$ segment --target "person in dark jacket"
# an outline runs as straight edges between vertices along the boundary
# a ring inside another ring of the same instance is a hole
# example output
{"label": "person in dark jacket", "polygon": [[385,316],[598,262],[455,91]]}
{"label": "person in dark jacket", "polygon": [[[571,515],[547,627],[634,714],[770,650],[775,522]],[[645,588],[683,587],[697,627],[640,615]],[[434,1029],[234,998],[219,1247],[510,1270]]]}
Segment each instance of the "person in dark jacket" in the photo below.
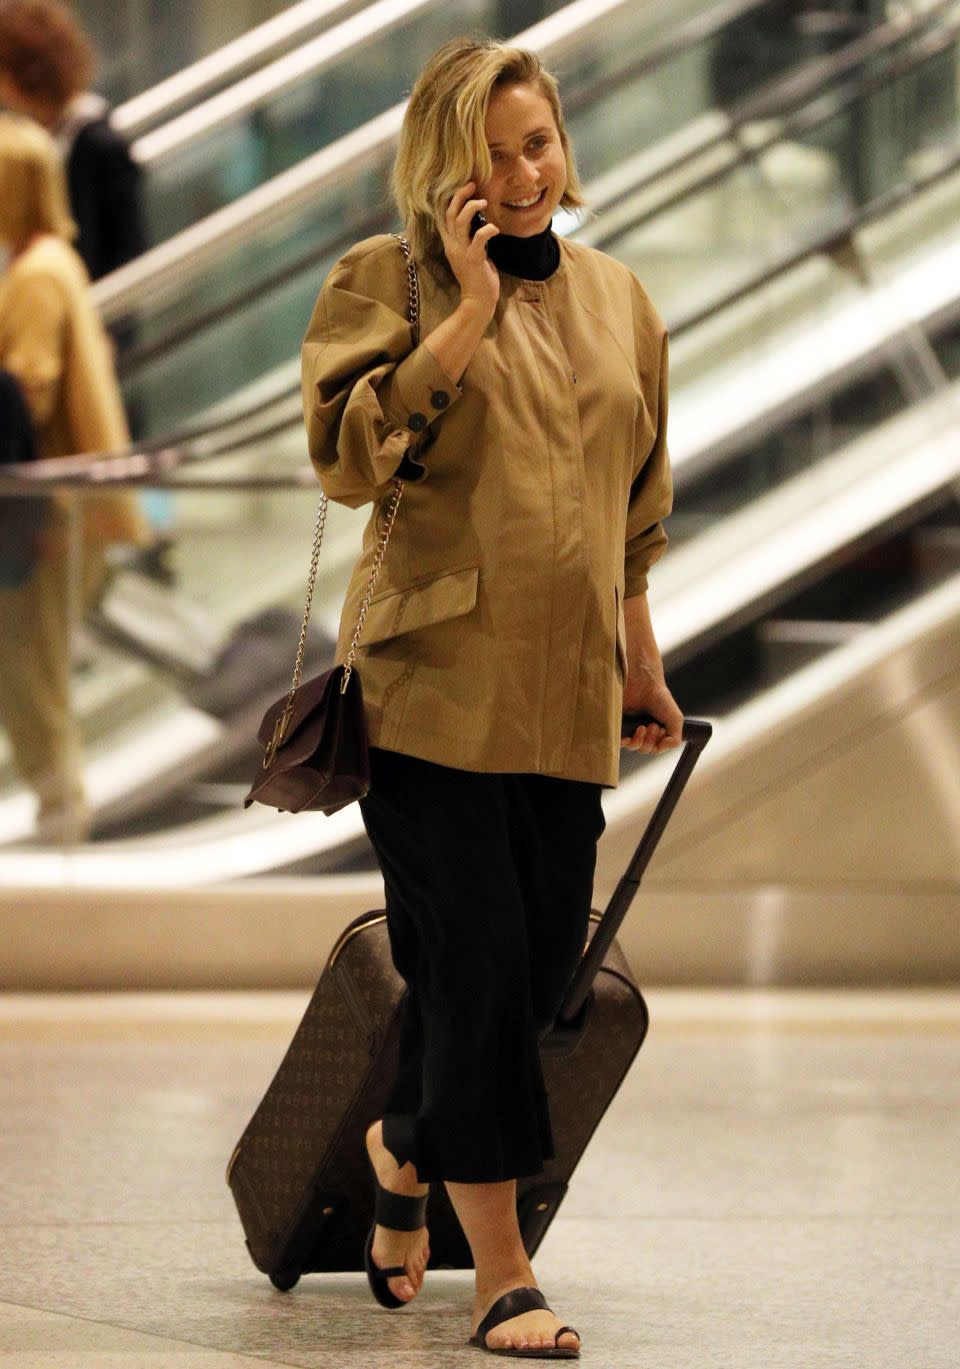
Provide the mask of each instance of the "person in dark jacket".
{"label": "person in dark jacket", "polygon": [[0,0],[0,104],[36,120],[55,138],[64,159],[72,215],[80,233],[75,245],[94,282],[142,253],[146,247],[141,201],[140,172],[122,135],[112,126],[109,104],[88,89],[96,63],[92,45],[67,8],[56,0]]}
{"label": "person in dark jacket", "polygon": [[[27,496],[5,496],[0,491],[0,589],[17,588],[27,580],[36,561],[39,543],[39,533],[46,510],[46,500]],[[4,465],[25,463],[36,459],[36,446],[29,409],[16,377],[6,369],[0,369],[0,474]]]}

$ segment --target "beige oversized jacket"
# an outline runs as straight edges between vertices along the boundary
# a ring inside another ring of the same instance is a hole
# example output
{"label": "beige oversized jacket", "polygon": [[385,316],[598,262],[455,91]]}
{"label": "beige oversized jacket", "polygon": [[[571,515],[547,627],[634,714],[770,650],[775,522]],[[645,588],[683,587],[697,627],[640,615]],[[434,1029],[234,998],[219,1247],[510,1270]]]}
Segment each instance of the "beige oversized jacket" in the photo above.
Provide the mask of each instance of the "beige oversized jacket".
{"label": "beige oversized jacket", "polygon": [[[109,343],[90,296],[89,279],[80,256],[63,240],[53,235],[44,235],[12,262],[0,279],[0,365],[19,380],[33,418],[41,458],[114,451],[127,447],[130,439]],[[84,525],[91,541],[148,543],[150,529],[132,492],[101,492],[83,496]],[[57,496],[61,513],[67,508],[67,496]]]}
{"label": "beige oversized jacket", "polygon": [[[357,655],[372,744],[461,769],[492,772],[535,772],[616,786],[626,647],[622,600],[645,591],[647,571],[667,546],[661,520],[671,511],[672,489],[667,449],[667,333],[643,286],[625,265],[598,251],[562,238],[560,266],[546,281],[534,282],[503,274],[497,311],[458,386],[447,377],[424,342],[414,349],[407,317],[407,273],[400,245],[384,234],[357,244],[331,269],[318,299],[303,348],[303,393],[310,454],[327,497],[353,507],[375,501],[343,608],[336,660],[345,660],[395,473],[408,478]],[[422,338],[455,309],[460,290],[421,264]]]}

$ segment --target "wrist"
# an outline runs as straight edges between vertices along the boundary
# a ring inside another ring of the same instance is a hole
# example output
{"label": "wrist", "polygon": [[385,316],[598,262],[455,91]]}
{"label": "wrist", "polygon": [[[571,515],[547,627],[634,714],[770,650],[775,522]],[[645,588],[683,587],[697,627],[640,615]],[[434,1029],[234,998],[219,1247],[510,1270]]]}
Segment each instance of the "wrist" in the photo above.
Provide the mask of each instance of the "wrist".
{"label": "wrist", "polygon": [[455,313],[465,325],[475,328],[482,332],[487,326],[492,318],[495,311],[495,304],[483,301],[475,296],[461,294],[461,298]]}

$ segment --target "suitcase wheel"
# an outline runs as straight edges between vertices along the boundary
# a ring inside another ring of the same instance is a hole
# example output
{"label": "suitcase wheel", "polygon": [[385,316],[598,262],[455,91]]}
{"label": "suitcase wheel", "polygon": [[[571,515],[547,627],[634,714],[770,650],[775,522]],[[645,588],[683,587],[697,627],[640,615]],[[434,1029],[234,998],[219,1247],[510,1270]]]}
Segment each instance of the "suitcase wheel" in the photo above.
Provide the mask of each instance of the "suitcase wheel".
{"label": "suitcase wheel", "polygon": [[292,1270],[279,1270],[269,1275],[270,1280],[274,1287],[281,1291],[285,1292],[290,1290],[298,1283],[300,1275]]}

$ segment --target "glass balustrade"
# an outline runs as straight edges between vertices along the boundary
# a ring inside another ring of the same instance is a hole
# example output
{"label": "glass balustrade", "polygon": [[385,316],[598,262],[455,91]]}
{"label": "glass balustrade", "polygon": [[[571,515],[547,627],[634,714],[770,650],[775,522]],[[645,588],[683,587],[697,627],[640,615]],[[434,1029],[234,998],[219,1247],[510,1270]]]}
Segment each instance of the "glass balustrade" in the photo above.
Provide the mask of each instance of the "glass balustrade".
{"label": "glass balustrade", "polygon": [[[145,168],[145,190],[150,240],[157,243],[245,194],[405,98],[428,56],[445,40],[466,32],[483,32],[505,39],[565,7],[557,0],[505,4],[502,0],[458,0],[452,4],[424,3],[365,37],[350,36],[356,23],[334,26],[295,54],[298,65],[312,49],[317,55],[295,79],[279,79],[283,66],[269,67],[279,78],[264,88],[265,72],[257,77],[257,85],[235,85],[236,111],[218,116],[205,133],[203,105],[176,132],[174,126],[147,137],[137,149]],[[775,3],[750,7],[719,28],[686,45],[682,52],[651,67],[650,61],[682,23],[705,19],[715,7],[703,0],[689,0],[678,6],[625,4],[583,28],[574,52],[558,61],[558,72],[572,106],[588,101],[596,117],[583,117],[579,151],[592,175],[607,162],[611,130],[620,134],[615,154],[622,157],[624,136],[636,147],[666,136],[706,110],[723,107],[754,94],[770,81],[850,41],[883,17],[877,6],[838,17],[834,26],[809,32],[801,13]],[[612,125],[606,111],[594,104],[593,92],[607,83],[617,90],[617,113]]]}
{"label": "glass balustrade", "polygon": [[[946,52],[939,52],[847,108],[791,130],[756,156],[635,221],[627,198],[593,224],[622,215],[617,233],[602,245],[635,268],[671,327],[671,437],[677,484],[676,508],[668,525],[675,554],[701,537],[722,541],[724,521],[796,480],[800,507],[825,507],[849,474],[848,451],[898,415],[916,409],[920,438],[958,412],[932,403],[950,397],[960,368],[960,331],[950,272],[941,271],[942,302],[922,269],[953,249],[960,208],[960,175],[934,177],[957,154],[955,86],[935,117],[914,117],[931,70],[945,71]],[[103,488],[58,489],[41,542],[0,564],[0,674],[19,691],[0,700],[0,845],[11,850],[34,840],[37,801],[43,806],[40,835],[45,843],[108,842],[182,828],[186,841],[212,820],[244,821],[241,802],[258,755],[252,739],[262,710],[288,684],[300,620],[318,494],[295,404],[270,412],[218,455],[215,435],[198,443],[173,476],[127,490],[154,528],[151,548],[133,548],[84,534]],[[274,234],[275,263],[317,248],[318,224],[329,234],[329,252],[268,294],[140,367],[126,383],[147,424],[166,432],[273,369],[295,376],[298,346],[323,272],[375,204],[377,174]],[[317,671],[330,662],[342,598],[368,512],[330,504],[307,666]],[[851,138],[880,123],[887,155],[877,188],[889,205],[825,251],[806,252],[866,205],[849,178]],[[27,530],[24,494],[0,491],[3,517]],[[817,373],[818,353],[841,347],[843,329],[853,330],[846,362]],[[907,176],[931,181],[897,201],[894,192]],[[722,302],[760,276],[768,280],[736,301]],[[219,267],[226,288],[240,256]],[[31,683],[30,660],[44,660],[43,675]],[[920,287],[932,291],[926,314],[917,303]],[[149,337],[158,319],[142,320],[141,338]],[[171,309],[163,324],[190,322]],[[202,303],[219,302],[213,287]]]}
{"label": "glass balustrade", "polygon": [[[623,259],[645,280],[670,326],[734,293],[844,223],[852,210],[864,206],[863,188],[870,183],[869,203],[953,154],[958,139],[957,87],[944,79],[956,66],[956,46],[946,46],[874,90],[853,97],[849,90],[830,91],[791,111],[786,119],[751,120],[733,137],[708,135],[705,148],[668,179],[662,174],[634,193],[627,173],[598,213],[570,231]],[[319,287],[329,266],[350,244],[370,234],[398,228],[385,191],[394,149],[388,145],[354,174],[323,191],[288,218],[234,246],[196,278],[191,275],[139,318],[140,354],[124,363],[124,387],[147,435],[169,432],[279,366],[295,362]],[[617,147],[622,161],[632,157],[635,141],[625,137],[616,87],[605,89],[595,104],[572,109],[568,125],[586,187],[608,185]],[[581,157],[581,134],[588,148],[599,127],[607,129],[604,147]]]}
{"label": "glass balustrade", "polygon": [[116,105],[141,93],[288,9],[290,0],[250,0],[225,6],[217,0],[181,0],[175,5],[165,0],[77,0],[73,8],[94,42],[100,56],[97,87]]}

